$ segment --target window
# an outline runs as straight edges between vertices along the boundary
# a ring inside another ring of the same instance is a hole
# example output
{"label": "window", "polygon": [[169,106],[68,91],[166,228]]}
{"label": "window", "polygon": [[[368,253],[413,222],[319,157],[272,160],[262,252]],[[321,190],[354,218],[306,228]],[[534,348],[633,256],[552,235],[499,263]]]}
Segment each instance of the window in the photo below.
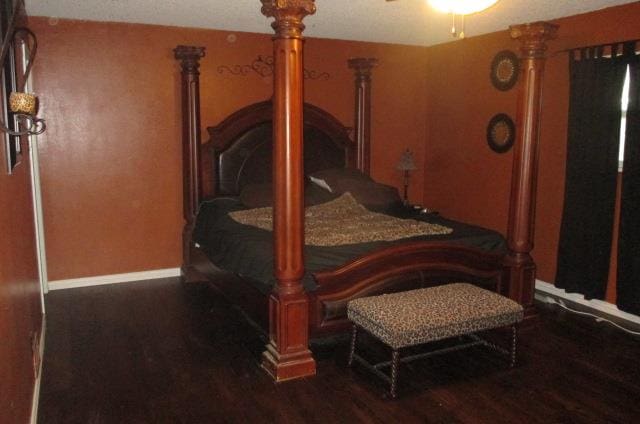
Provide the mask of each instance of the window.
{"label": "window", "polygon": [[618,171],[621,172],[623,171],[624,154],[625,147],[626,125],[626,119],[629,100],[630,80],[630,71],[627,65],[625,80],[622,93],[621,104],[621,120],[620,131],[619,154],[619,162]]}

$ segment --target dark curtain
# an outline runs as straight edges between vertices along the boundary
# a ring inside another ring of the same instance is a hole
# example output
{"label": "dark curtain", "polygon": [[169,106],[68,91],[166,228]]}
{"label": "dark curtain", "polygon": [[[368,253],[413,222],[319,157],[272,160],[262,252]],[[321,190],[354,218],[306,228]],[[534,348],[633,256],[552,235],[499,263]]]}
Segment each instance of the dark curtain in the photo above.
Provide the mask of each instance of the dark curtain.
{"label": "dark curtain", "polygon": [[634,51],[633,45],[627,45],[626,52],[629,60],[630,78],[629,104],[627,111],[627,122],[623,171],[619,241],[617,279],[617,304],[620,309],[640,316],[640,99],[640,60]]}
{"label": "dark curtain", "polygon": [[612,46],[613,53],[610,58],[602,57],[602,47],[583,49],[579,52],[571,52],[570,67],[570,97],[565,195],[558,256],[558,265],[555,285],[568,291],[582,293],[586,299],[604,299],[610,259],[617,176],[621,110],[621,98],[627,64],[623,56],[617,54],[619,46]]}

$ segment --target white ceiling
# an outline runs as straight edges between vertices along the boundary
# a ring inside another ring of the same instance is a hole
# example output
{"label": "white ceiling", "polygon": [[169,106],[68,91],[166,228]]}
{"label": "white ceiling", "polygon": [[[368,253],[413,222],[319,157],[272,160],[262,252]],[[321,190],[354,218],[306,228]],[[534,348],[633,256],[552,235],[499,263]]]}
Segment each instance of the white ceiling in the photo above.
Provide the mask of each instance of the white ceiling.
{"label": "white ceiling", "polygon": [[[260,12],[260,0],[25,0],[27,12],[30,16],[43,16],[101,21],[127,22],[267,33],[272,33],[269,22]],[[316,0],[317,11],[315,15],[305,18],[306,36],[313,37],[419,45],[432,45],[452,40],[449,31],[452,18],[429,9],[425,0],[399,0],[392,2],[381,0]],[[634,1],[624,0],[500,0],[495,6],[483,12],[466,17],[465,32],[468,37],[505,29],[511,24],[545,20],[572,15]]]}

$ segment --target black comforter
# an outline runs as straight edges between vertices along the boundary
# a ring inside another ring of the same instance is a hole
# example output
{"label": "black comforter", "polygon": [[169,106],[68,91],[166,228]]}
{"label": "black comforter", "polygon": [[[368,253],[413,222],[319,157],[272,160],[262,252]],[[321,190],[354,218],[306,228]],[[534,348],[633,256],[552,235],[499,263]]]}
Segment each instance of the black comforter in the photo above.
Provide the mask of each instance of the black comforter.
{"label": "black comforter", "polygon": [[[273,247],[272,232],[241,224],[229,217],[228,212],[246,209],[236,198],[217,198],[202,205],[198,214],[194,235],[194,239],[214,264],[220,268],[234,273],[253,281],[262,293],[269,293],[275,281],[273,270]],[[307,291],[313,291],[316,285],[311,274],[320,270],[334,269],[376,249],[408,241],[427,240],[435,241],[440,240],[472,246],[501,253],[505,248],[504,239],[498,232],[446,219],[435,214],[423,214],[400,207],[388,214],[403,218],[410,218],[443,225],[453,229],[452,234],[414,237],[395,241],[382,241],[329,247],[313,246],[305,246],[305,274],[303,283]]]}

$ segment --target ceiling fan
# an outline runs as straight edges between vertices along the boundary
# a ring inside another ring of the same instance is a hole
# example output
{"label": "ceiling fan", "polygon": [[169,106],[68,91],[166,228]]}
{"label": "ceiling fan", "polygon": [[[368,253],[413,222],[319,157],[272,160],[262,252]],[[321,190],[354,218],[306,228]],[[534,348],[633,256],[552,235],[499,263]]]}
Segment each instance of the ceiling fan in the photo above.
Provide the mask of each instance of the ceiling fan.
{"label": "ceiling fan", "polygon": [[[451,34],[457,38],[464,38],[464,16],[482,11],[492,6],[500,0],[426,0],[429,5],[436,10],[443,13],[452,14],[452,19]],[[461,30],[459,33],[456,27],[456,16],[459,16]],[[388,2],[396,1],[398,0],[385,0]]]}
{"label": "ceiling fan", "polygon": [[[447,13],[451,13],[457,15],[464,15],[476,13],[486,9],[494,5],[499,0],[426,0],[429,5],[440,12]],[[396,1],[398,0],[385,0],[388,2]]]}

